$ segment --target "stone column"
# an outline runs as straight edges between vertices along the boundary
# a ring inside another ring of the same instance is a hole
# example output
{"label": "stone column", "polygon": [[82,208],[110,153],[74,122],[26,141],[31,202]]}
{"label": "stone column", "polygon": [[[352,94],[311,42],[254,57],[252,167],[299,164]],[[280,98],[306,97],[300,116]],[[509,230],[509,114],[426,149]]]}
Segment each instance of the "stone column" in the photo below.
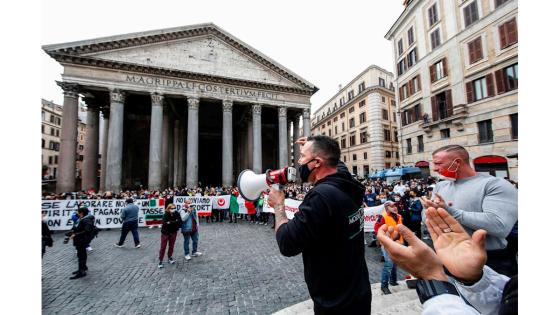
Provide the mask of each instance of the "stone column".
{"label": "stone column", "polygon": [[86,133],[84,152],[82,190],[86,191],[91,188],[97,191],[98,158],[99,154],[99,107],[94,105],[88,104],[87,112]]}
{"label": "stone column", "polygon": [[230,100],[223,100],[223,119],[222,142],[222,185],[227,186],[232,186],[233,182],[233,160],[232,121],[232,110],[233,102]]}
{"label": "stone column", "polygon": [[175,120],[174,125],[174,167],[173,165],[174,171],[174,175],[173,186],[175,187],[179,186],[180,174],[181,174],[180,169],[180,145],[181,135],[180,120]]}
{"label": "stone column", "polygon": [[110,94],[111,103],[110,108],[110,117],[108,141],[107,154],[107,163],[105,189],[114,192],[118,192],[121,190],[122,170],[123,135],[124,109],[124,103],[125,97],[124,93],[119,90],[112,90]]}
{"label": "stone column", "polygon": [[261,114],[262,106],[259,104],[254,104],[252,107],[252,124],[253,146],[252,158],[253,160],[253,171],[258,174],[262,173],[262,149]]}
{"label": "stone column", "polygon": [[76,171],[76,162],[78,115],[78,85],[65,82],[56,82],[63,89],[64,99],[63,104],[62,127],[61,135],[59,169],[56,186],[56,192],[58,193],[75,191]]}
{"label": "stone column", "polygon": [[162,172],[162,163],[161,154],[162,150],[163,118],[163,96],[152,92],[151,97],[152,101],[151,112],[150,137],[149,150],[149,168],[148,189],[153,190],[157,190],[161,188]]}
{"label": "stone column", "polygon": [[283,167],[288,165],[288,160],[287,162],[288,157],[287,146],[288,145],[287,140],[287,122],[286,117],[287,111],[286,107],[278,107],[278,114],[279,136],[279,163],[278,168]]}
{"label": "stone column", "polygon": [[163,105],[163,111],[162,132],[162,136],[161,141],[162,145],[161,150],[161,188],[165,189],[169,187],[168,177],[169,171],[169,114],[169,110],[168,105]]}
{"label": "stone column", "polygon": [[168,126],[168,144],[169,148],[168,157],[168,163],[169,169],[167,182],[168,186],[174,186],[175,166],[175,136],[174,129],[175,121],[173,117],[169,111]]}
{"label": "stone column", "polygon": [[310,109],[304,109],[303,112],[303,136],[308,137],[311,135],[310,126]]}
{"label": "stone column", "polygon": [[109,109],[105,107],[102,111],[103,117],[103,136],[101,154],[101,163],[100,186],[100,190],[104,192],[106,188],[105,184],[106,180],[107,156],[108,137],[109,131]]}
{"label": "stone column", "polygon": [[187,187],[193,188],[198,185],[198,145],[199,129],[198,122],[199,102],[199,98],[188,98],[188,118],[187,153],[187,168],[186,172],[187,180]]}
{"label": "stone column", "polygon": [[300,156],[299,145],[294,142],[299,138],[299,126],[300,116],[302,115],[296,115],[293,124],[293,136],[291,146],[292,144],[293,156],[293,162],[294,166],[297,166],[298,160]]}

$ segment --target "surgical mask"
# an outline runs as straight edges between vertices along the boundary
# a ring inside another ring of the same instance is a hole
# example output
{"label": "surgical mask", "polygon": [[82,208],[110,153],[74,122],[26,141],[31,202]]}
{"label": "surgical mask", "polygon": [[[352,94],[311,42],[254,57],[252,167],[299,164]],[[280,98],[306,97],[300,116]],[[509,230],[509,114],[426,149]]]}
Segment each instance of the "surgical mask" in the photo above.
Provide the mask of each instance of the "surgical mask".
{"label": "surgical mask", "polygon": [[[458,163],[456,163],[458,159],[454,159],[448,168],[444,169],[439,172],[439,177],[444,180],[454,181],[457,180],[458,175],[457,172],[459,167]],[[450,169],[454,168],[454,170]],[[454,166],[455,163],[455,168]]]}
{"label": "surgical mask", "polygon": [[307,166],[310,162],[316,160],[314,159],[311,160],[304,164],[299,166],[299,171],[300,177],[303,183],[309,182],[308,181],[309,177],[315,168],[312,170],[310,170]]}
{"label": "surgical mask", "polygon": [[385,198],[381,198],[383,199],[380,199],[381,203],[385,203],[387,200]]}

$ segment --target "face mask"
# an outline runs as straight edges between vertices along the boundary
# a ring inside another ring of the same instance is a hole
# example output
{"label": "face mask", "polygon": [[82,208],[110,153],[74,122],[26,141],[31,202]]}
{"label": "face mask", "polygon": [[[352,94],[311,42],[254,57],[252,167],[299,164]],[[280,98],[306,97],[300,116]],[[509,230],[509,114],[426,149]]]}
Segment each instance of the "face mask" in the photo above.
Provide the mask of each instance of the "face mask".
{"label": "face mask", "polygon": [[395,198],[393,199],[397,202],[400,201],[400,198]]}
{"label": "face mask", "polygon": [[315,167],[313,170],[310,170],[307,166],[310,162],[316,160],[314,159],[311,160],[304,164],[299,166],[299,171],[300,177],[303,183],[309,182],[308,181],[309,177],[311,174],[314,169],[315,171]]}
{"label": "face mask", "polygon": [[[440,171],[439,176],[441,179],[446,180],[454,181],[456,180],[458,176],[457,171],[459,167],[459,165],[455,162],[459,159],[455,159],[450,165],[448,168]],[[453,167],[454,169],[455,170],[451,170]],[[454,166],[454,164],[456,164],[455,167]]]}
{"label": "face mask", "polygon": [[387,200],[384,198],[383,197],[380,201],[382,202],[380,203],[385,203]]}

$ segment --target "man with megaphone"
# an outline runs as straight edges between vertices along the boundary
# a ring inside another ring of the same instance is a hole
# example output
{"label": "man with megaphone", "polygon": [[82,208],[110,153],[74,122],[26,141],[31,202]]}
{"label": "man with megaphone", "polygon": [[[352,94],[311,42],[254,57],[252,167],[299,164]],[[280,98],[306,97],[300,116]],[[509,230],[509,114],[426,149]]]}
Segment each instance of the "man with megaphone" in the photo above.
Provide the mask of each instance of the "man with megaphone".
{"label": "man with megaphone", "polygon": [[314,187],[306,195],[293,219],[289,221],[285,213],[284,200],[285,196],[283,192],[272,188],[268,198],[269,205],[274,208],[276,221],[276,238],[281,253],[285,256],[294,256],[302,253],[305,279],[313,302],[315,314],[370,314],[372,296],[365,256],[363,225],[363,210],[361,206],[363,198],[364,186],[352,178],[344,163],[340,161],[340,149],[337,142],[329,137],[320,135],[297,139],[297,143],[301,145],[301,155],[298,161],[301,181],[313,183]]}

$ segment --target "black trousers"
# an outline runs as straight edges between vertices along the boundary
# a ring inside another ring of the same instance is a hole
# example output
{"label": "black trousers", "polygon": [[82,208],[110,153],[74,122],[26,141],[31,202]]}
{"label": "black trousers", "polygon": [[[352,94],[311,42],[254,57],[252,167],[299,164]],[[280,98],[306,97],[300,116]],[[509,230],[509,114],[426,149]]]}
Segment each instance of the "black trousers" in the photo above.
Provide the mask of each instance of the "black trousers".
{"label": "black trousers", "polygon": [[518,265],[514,255],[512,255],[512,251],[507,249],[501,250],[491,250],[487,251],[488,258],[486,264],[488,266],[498,273],[511,277],[518,274]]}
{"label": "black trousers", "polygon": [[85,272],[87,268],[87,253],[86,249],[87,245],[82,245],[84,246],[76,246],[78,258],[78,270],[81,272]]}

